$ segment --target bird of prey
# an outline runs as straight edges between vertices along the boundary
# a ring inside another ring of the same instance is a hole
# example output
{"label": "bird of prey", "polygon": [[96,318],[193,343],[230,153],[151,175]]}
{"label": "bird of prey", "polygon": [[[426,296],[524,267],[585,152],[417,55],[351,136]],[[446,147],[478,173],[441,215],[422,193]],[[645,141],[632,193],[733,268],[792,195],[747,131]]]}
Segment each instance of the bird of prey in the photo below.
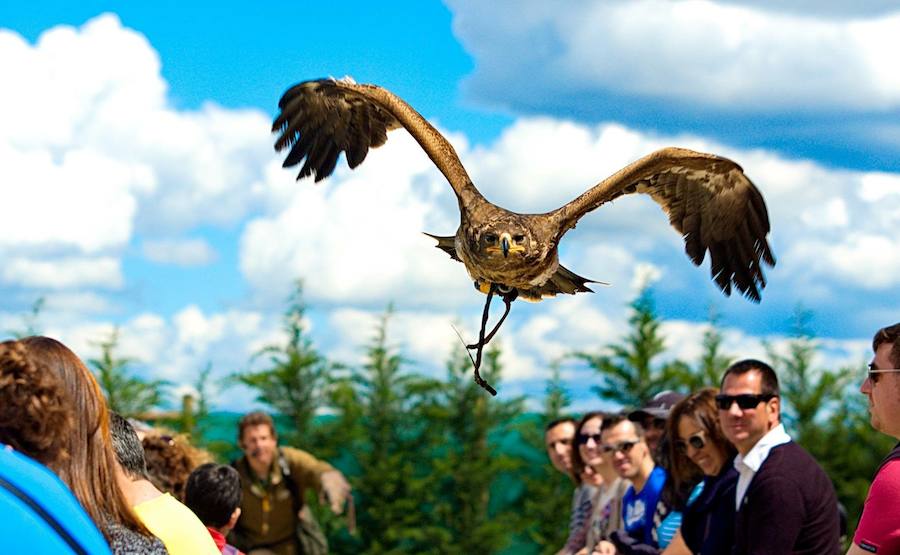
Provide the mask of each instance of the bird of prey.
{"label": "bird of prey", "polygon": [[[388,131],[404,126],[446,178],[457,198],[461,223],[453,236],[435,236],[437,247],[464,264],[477,289],[487,294],[478,342],[467,347],[478,352],[474,361],[476,382],[495,395],[495,391],[478,375],[482,348],[496,333],[517,296],[535,302],[545,297],[591,291],[586,285],[594,281],[577,275],[558,262],[558,246],[564,235],[587,213],[625,194],[647,193],[668,215],[671,225],[684,237],[686,254],[698,266],[709,251],[712,278],[726,296],[734,289],[756,303],[766,283],[762,266],[776,264],[766,237],[771,228],[763,197],[736,162],[714,155],[678,148],[664,148],[639,159],[600,182],[560,208],[541,214],[519,214],[490,203],[476,188],[450,142],[404,100],[380,86],[356,83],[347,78],[311,80],[291,86],[283,95],[271,130],[277,134],[275,150],[288,150],[282,166],[291,167],[302,164],[297,179],[313,176],[317,182],[331,175],[343,151],[350,169],[362,164],[369,150],[385,144]],[[499,294],[507,306],[505,312],[490,334],[484,335],[492,295]]]}

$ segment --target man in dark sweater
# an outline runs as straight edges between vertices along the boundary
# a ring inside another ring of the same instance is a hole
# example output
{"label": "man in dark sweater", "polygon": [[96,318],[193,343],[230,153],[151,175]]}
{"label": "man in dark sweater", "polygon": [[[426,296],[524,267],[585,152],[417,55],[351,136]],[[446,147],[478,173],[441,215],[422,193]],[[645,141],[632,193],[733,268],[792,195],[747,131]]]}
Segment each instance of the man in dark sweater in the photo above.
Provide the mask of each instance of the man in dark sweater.
{"label": "man in dark sweater", "polygon": [[830,555],[840,553],[839,523],[836,496],[831,481],[816,461],[787,435],[780,421],[780,401],[777,377],[770,366],[758,360],[745,360],[734,364],[725,371],[717,401],[723,432],[739,451],[734,463],[739,475],[736,491],[736,513],[734,555],[768,555],[791,554]]}

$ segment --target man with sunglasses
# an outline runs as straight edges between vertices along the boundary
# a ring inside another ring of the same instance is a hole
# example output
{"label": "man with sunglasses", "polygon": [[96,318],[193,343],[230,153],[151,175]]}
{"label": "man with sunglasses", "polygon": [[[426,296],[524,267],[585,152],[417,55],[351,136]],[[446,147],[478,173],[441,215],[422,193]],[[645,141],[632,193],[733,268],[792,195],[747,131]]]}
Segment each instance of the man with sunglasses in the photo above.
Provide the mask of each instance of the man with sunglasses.
{"label": "man with sunglasses", "polygon": [[631,481],[632,485],[627,490],[623,499],[623,513],[624,529],[613,532],[610,542],[601,542],[594,551],[603,554],[657,553],[659,548],[657,525],[654,518],[667,475],[664,469],[656,465],[645,439],[645,432],[639,423],[630,420],[624,415],[612,415],[603,420],[601,427],[602,455],[610,459],[615,470],[622,478]]}
{"label": "man with sunglasses", "polygon": [[[900,442],[884,460],[877,471],[869,490],[854,538],[846,555],[858,555],[866,553],[900,553],[900,489]],[[869,403],[870,421],[874,429],[900,440],[900,323],[878,330],[873,339],[874,358],[869,365],[869,371],[860,388],[860,392],[867,396]]]}
{"label": "man with sunglasses", "polygon": [[739,474],[736,490],[735,548],[732,555],[771,555],[801,553],[829,555],[840,553],[839,525],[837,502],[832,483],[819,464],[801,447],[791,440],[780,421],[780,400],[777,376],[770,366],[758,360],[743,360],[732,365],[725,372],[716,402],[724,435],[734,444],[738,452],[734,464]]}

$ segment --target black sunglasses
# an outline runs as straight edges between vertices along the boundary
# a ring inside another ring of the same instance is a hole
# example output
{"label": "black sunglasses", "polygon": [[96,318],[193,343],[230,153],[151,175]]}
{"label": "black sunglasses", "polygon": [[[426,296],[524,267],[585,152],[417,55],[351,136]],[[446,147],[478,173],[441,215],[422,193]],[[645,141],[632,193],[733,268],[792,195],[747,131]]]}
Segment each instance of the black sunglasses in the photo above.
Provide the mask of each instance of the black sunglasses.
{"label": "black sunglasses", "polygon": [[743,410],[748,410],[757,407],[759,403],[768,401],[776,396],[772,394],[748,394],[730,395],[720,394],[715,397],[717,407],[721,410],[729,410],[733,403],[737,403],[739,408]]}
{"label": "black sunglasses", "polygon": [[705,447],[706,443],[704,439],[705,433],[703,430],[692,435],[685,440],[680,439],[675,441],[675,445],[678,450],[683,453],[686,453],[688,445],[699,451]]}
{"label": "black sunglasses", "polygon": [[601,434],[598,433],[594,434],[585,434],[579,433],[577,437],[577,443],[580,445],[588,444],[587,443],[589,439],[593,439],[595,443],[600,444]]}
{"label": "black sunglasses", "polygon": [[633,447],[639,443],[639,440],[635,441],[627,441],[621,442],[617,444],[604,444],[601,449],[603,453],[608,454],[619,452],[624,454],[628,454]]}

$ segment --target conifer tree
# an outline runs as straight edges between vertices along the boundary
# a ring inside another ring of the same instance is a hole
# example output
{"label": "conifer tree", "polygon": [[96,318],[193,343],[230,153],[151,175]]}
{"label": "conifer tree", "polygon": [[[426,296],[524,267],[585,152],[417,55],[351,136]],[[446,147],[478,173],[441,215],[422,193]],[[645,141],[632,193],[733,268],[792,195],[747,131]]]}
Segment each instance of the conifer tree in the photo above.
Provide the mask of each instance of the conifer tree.
{"label": "conifer tree", "polygon": [[822,426],[825,416],[833,412],[841,402],[847,387],[855,376],[852,371],[815,368],[813,364],[819,345],[811,330],[812,313],[799,307],[795,312],[791,339],[787,345],[787,354],[782,354],[771,344],[766,345],[767,354],[778,377],[782,399],[782,412],[783,418],[797,441],[806,448],[814,450],[819,446],[824,430]]}
{"label": "conifer tree", "polygon": [[722,350],[723,337],[718,327],[719,318],[714,309],[710,309],[710,313],[707,328],[704,332],[702,342],[702,352],[700,358],[692,369],[686,364],[679,373],[677,380],[685,391],[692,392],[707,387],[718,387],[725,369],[731,364],[733,357],[726,355]]}
{"label": "conifer tree", "polygon": [[527,538],[539,547],[542,554],[549,555],[556,553],[565,544],[568,534],[568,521],[571,510],[571,501],[574,485],[571,477],[564,475],[553,467],[546,454],[544,438],[546,424],[566,415],[571,402],[569,394],[562,381],[558,364],[554,364],[551,369],[551,375],[546,382],[543,409],[536,421],[530,421],[522,431],[523,436],[533,451],[532,456],[527,459],[529,464],[521,473],[525,486],[521,514]]}
{"label": "conifer tree", "polygon": [[129,368],[135,361],[125,357],[120,358],[116,355],[119,339],[119,330],[115,327],[106,339],[98,343],[102,353],[99,358],[88,359],[88,363],[93,369],[110,409],[126,417],[135,417],[143,415],[152,409],[159,407],[163,400],[164,390],[170,383],[164,380],[146,380],[130,373]]}
{"label": "conifer tree", "polygon": [[429,493],[432,472],[429,467],[428,435],[433,433],[426,422],[423,400],[434,387],[434,382],[403,370],[404,359],[389,345],[387,332],[391,308],[378,324],[375,336],[366,351],[366,361],[362,368],[351,372],[349,376],[335,385],[331,396],[338,415],[329,428],[335,432],[331,440],[340,442],[342,451],[349,456],[348,466],[357,502],[358,533],[353,537],[335,532],[332,519],[323,515],[330,533],[329,539],[335,552],[353,552],[377,554],[433,552],[433,546],[425,540],[436,535],[424,513]]}
{"label": "conifer tree", "polygon": [[255,354],[253,358],[267,357],[268,367],[257,371],[245,371],[234,376],[235,381],[244,384],[257,392],[257,400],[270,406],[276,412],[290,418],[296,434],[288,440],[299,445],[308,445],[312,443],[313,435],[312,424],[317,410],[324,406],[325,392],[333,365],[316,350],[307,332],[304,321],[306,306],[303,300],[303,283],[298,281],[284,316],[283,327],[286,338],[285,343],[266,346]]}
{"label": "conifer tree", "polygon": [[[516,512],[512,505],[522,493],[499,488],[505,476],[507,481],[522,469],[524,462],[497,441],[512,430],[514,420],[522,414],[523,401],[519,398],[505,399],[490,396],[472,380],[471,360],[458,348],[447,364],[447,377],[442,386],[443,393],[437,425],[441,428],[445,447],[435,454],[434,471],[440,480],[434,516],[450,533],[438,551],[450,553],[494,553],[504,548],[516,532]],[[489,383],[499,385],[502,378],[501,351],[494,345],[486,351],[480,372]]]}
{"label": "conifer tree", "polygon": [[651,290],[646,286],[630,304],[631,314],[628,321],[630,330],[621,343],[607,345],[605,350],[599,353],[577,352],[571,356],[584,362],[600,374],[600,384],[592,388],[601,399],[613,401],[625,406],[640,406],[661,391],[678,387],[686,367],[683,362],[675,361],[660,364],[656,363],[656,358],[664,352],[664,339],[660,331],[661,321],[657,314]]}

